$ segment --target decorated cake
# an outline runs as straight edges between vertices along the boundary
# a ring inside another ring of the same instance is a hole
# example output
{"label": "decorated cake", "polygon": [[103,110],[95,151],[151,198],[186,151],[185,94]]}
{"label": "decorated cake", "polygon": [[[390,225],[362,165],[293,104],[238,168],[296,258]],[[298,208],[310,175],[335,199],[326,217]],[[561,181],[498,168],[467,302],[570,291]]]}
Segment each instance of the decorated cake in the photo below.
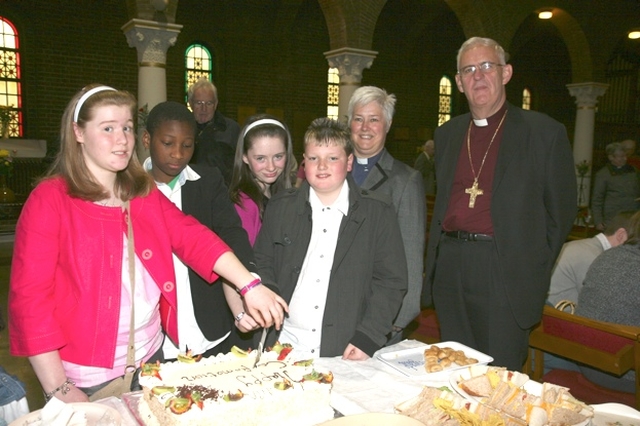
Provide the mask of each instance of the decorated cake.
{"label": "decorated cake", "polygon": [[334,412],[330,405],[332,374],[315,370],[312,360],[293,361],[287,356],[291,349],[278,344],[262,354],[257,365],[253,367],[257,355],[256,350],[248,353],[234,348],[230,353],[202,359],[181,355],[176,362],[148,364],[143,365],[139,381],[144,390],[138,409],[141,420],[149,426],[227,424],[236,426],[265,424],[284,425],[312,425],[324,422],[334,417]]}

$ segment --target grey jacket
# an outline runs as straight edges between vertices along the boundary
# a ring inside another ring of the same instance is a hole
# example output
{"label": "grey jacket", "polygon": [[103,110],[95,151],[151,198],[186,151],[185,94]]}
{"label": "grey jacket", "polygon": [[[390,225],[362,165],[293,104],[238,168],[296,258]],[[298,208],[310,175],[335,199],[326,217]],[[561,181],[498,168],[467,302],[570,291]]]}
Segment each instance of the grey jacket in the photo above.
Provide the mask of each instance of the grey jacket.
{"label": "grey jacket", "polygon": [[424,253],[426,230],[426,200],[421,176],[419,172],[398,160],[394,159],[385,148],[377,164],[369,173],[361,187],[383,195],[391,199],[396,212],[407,261],[408,279],[408,290],[399,313],[394,322],[396,326],[404,328],[420,313],[420,298],[423,282]]}
{"label": "grey jacket", "polygon": [[[407,288],[406,261],[401,237],[394,210],[389,202],[359,188],[349,175],[349,212],[342,220],[332,267],[322,326],[321,356],[341,356],[350,342],[370,356],[385,344]],[[254,247],[259,273],[264,283],[276,291],[289,303],[297,284],[312,232],[312,210],[309,201],[309,184],[305,181],[299,190],[293,189],[279,193],[271,199],[265,212],[263,224]],[[266,345],[273,345],[278,336],[275,330],[271,328]]]}
{"label": "grey jacket", "polygon": [[624,211],[631,211],[640,209],[640,203],[638,199],[640,196],[640,173],[629,165],[623,168],[620,172],[612,173],[613,167],[609,164],[601,169],[595,174],[593,193],[591,201],[593,218],[596,225],[609,222],[617,213]]}

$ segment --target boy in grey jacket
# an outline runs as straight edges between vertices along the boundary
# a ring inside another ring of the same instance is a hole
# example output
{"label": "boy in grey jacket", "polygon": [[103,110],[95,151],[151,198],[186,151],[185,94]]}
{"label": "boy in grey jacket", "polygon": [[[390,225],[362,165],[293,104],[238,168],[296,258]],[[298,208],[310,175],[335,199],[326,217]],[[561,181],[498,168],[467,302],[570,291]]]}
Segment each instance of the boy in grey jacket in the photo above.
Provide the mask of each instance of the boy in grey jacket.
{"label": "boy in grey jacket", "polygon": [[292,344],[297,358],[341,356],[345,359],[365,360],[385,344],[407,289],[407,266],[401,235],[393,206],[390,201],[357,186],[349,174],[353,161],[349,129],[336,121],[320,117],[312,122],[305,135],[304,159],[306,180],[298,190],[292,189],[278,194],[271,199],[265,212],[263,225],[254,247],[259,273],[264,283],[277,290],[289,305],[289,314],[280,331],[270,330],[268,344],[278,341]]}

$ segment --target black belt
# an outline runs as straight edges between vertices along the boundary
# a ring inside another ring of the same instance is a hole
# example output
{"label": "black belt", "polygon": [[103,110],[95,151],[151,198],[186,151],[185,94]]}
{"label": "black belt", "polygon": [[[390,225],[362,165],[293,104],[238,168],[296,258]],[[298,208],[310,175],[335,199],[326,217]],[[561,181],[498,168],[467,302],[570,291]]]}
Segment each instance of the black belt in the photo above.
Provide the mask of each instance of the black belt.
{"label": "black belt", "polygon": [[492,235],[477,233],[471,233],[464,231],[452,231],[443,233],[447,236],[454,238],[465,241],[492,241],[493,239]]}

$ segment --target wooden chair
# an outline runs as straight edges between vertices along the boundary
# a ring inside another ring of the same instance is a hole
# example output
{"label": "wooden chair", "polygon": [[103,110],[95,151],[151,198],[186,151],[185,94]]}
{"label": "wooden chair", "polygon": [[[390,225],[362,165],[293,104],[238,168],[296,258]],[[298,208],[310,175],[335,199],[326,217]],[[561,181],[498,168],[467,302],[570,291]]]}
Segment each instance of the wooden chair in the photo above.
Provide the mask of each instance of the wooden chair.
{"label": "wooden chair", "polygon": [[[574,395],[580,399],[579,392],[591,392],[597,400],[585,402],[617,402],[630,403],[640,410],[640,327],[626,326],[599,321],[564,312],[545,305],[541,323],[531,332],[529,342],[529,358],[533,357],[533,371],[530,358],[526,363],[524,371],[535,380],[555,383],[547,378],[558,377],[562,383],[556,383],[571,388]],[[632,394],[606,389],[590,382],[578,372],[570,372],[563,370],[553,370],[544,376],[544,351],[610,373],[620,376],[631,370],[636,370],[635,399]],[[587,383],[591,385],[589,390],[584,389]],[[573,381],[576,387],[570,386]],[[598,397],[597,392],[603,393]]]}

